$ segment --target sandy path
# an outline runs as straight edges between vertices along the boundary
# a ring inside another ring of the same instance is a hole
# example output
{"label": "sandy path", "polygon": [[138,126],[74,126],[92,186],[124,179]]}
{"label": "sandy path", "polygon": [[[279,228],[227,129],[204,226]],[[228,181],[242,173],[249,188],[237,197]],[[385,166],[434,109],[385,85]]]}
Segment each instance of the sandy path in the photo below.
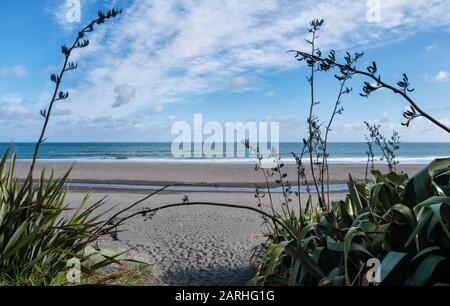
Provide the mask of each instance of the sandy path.
{"label": "sandy path", "polygon": [[[244,285],[252,274],[250,267],[250,259],[253,248],[263,241],[262,234],[265,228],[261,223],[261,217],[255,212],[216,207],[193,206],[166,210],[160,212],[150,220],[144,221],[141,216],[129,221],[124,228],[125,232],[119,234],[119,242],[106,242],[106,246],[111,246],[115,248],[128,248],[135,247],[135,252],[147,257],[152,261],[157,263],[157,269],[160,273],[159,278],[164,284],[173,285]],[[256,207],[253,194],[207,193],[189,193],[190,201],[211,201],[232,203]],[[128,193],[110,193],[108,200],[109,205],[117,205],[116,211],[138,199],[142,198],[144,194]],[[184,194],[163,194],[150,200],[134,210],[139,210],[143,207],[152,207],[163,204],[179,202]],[[84,196],[84,192],[71,192],[68,196],[68,202],[74,205],[78,204]],[[91,200],[102,198],[104,194],[97,192]]]}

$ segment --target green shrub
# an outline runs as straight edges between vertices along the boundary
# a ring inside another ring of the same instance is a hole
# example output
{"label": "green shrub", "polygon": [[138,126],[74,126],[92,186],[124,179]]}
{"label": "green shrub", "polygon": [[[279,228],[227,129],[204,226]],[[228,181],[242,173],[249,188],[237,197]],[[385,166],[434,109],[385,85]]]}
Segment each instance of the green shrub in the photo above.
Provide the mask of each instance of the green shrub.
{"label": "green shrub", "polygon": [[[344,201],[333,202],[329,210],[321,211],[310,208],[300,216],[293,214],[283,220],[299,239],[292,239],[290,235],[281,229],[268,234],[268,242],[258,249],[257,274],[248,284],[269,285],[279,284],[286,285],[428,285],[443,283],[450,283],[450,159],[440,159],[434,161],[422,171],[410,179],[406,174],[391,173],[383,175],[378,171],[372,171],[374,180],[373,184],[354,181],[351,177],[348,184],[349,192]],[[380,282],[370,282],[366,276],[371,267],[367,262],[373,258],[378,259],[380,263]],[[309,264],[299,254],[306,253],[321,268],[320,272]]]}
{"label": "green shrub", "polygon": [[86,196],[78,208],[74,210],[69,209],[65,203],[66,190],[65,186],[70,170],[61,179],[54,179],[53,174],[45,181],[45,171],[37,182],[31,182],[29,177],[20,187],[14,178],[15,160],[15,154],[7,164],[8,152],[6,152],[0,164],[0,283],[4,284],[25,285],[49,285],[56,279],[61,279],[61,272],[65,276],[66,266],[69,259],[76,258],[81,261],[81,270],[86,276],[91,275],[97,270],[116,262],[116,257],[120,255],[108,256],[103,256],[103,260],[92,261],[85,250],[100,237],[111,234],[105,227],[98,210],[105,204],[102,200],[87,206],[89,195]]}

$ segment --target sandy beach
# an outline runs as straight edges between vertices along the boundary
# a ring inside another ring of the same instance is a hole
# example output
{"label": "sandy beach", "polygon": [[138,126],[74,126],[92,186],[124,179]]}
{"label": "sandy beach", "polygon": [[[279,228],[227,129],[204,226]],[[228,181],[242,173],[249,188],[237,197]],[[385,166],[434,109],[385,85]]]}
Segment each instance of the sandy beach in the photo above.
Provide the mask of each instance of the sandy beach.
{"label": "sandy beach", "polygon": [[[266,228],[262,223],[262,219],[256,212],[218,207],[196,206],[190,206],[165,210],[157,213],[151,220],[145,220],[139,216],[128,222],[122,227],[123,232],[119,234],[119,241],[103,241],[101,246],[118,250],[134,249],[129,253],[139,255],[156,264],[157,277],[162,285],[207,285],[244,285],[252,275],[250,264],[253,248],[264,241],[263,234]],[[232,203],[248,206],[258,207],[252,193],[200,193],[187,193],[191,201],[208,201]],[[146,194],[125,192],[99,193],[94,194],[90,201],[96,201],[107,195],[107,207],[116,206],[113,211],[117,211],[144,197]],[[154,207],[166,204],[179,202],[184,194],[164,193],[148,200],[131,211],[138,211],[144,207]],[[71,206],[78,206],[86,192],[77,191],[69,193],[67,199]],[[341,198],[345,194],[332,194],[333,199]]]}
{"label": "sandy beach", "polygon": [[[61,176],[73,165],[73,169],[70,178],[72,182],[99,183],[141,184],[158,185],[177,184],[200,185],[231,186],[246,186],[265,185],[264,177],[260,171],[255,171],[255,164],[211,163],[166,163],[144,162],[89,162],[85,161],[73,163],[69,161],[47,161],[38,163],[36,168],[35,177],[40,174],[41,169],[45,168],[47,172],[54,170],[56,176]],[[330,183],[346,183],[350,172],[355,179],[365,179],[365,165],[347,164],[332,164],[330,168]],[[413,175],[422,169],[424,165],[405,165],[398,165],[397,171]],[[16,176],[22,178],[28,174],[29,162],[19,161],[17,165]],[[288,175],[287,179],[294,183],[297,177],[296,164],[287,164],[284,169]],[[384,172],[388,169],[383,165],[376,165],[377,168]],[[305,174],[312,180],[308,166]]]}
{"label": "sandy beach", "polygon": [[[124,225],[117,241],[103,241],[105,247],[117,249],[128,249],[155,262],[161,284],[172,285],[244,285],[251,275],[250,260],[254,247],[263,242],[265,226],[262,222],[261,216],[252,211],[202,206],[192,206],[161,211],[151,219],[146,221],[141,217],[137,217]],[[253,186],[257,184],[264,184],[261,173],[255,171],[253,165],[245,164],[171,164],[108,162],[84,162],[75,164],[71,177],[71,181],[98,183],[149,184],[163,185],[171,183],[195,185],[203,184],[227,186]],[[210,201],[257,207],[253,192],[176,192],[163,192],[132,209],[138,211],[145,207],[151,207],[180,202],[186,194],[190,201]],[[117,211],[148,195],[143,191],[124,190],[95,190],[91,201],[107,196],[107,208],[115,207],[113,211]],[[331,179],[333,183],[346,182],[349,171],[357,178],[364,178],[364,165],[333,165],[331,169]],[[44,166],[47,170],[54,169],[58,176],[70,167],[69,162],[38,162],[37,172]],[[77,206],[85,195],[87,190],[70,190],[67,200],[73,208]],[[422,169],[422,165],[401,165],[398,170],[413,174]],[[19,162],[17,176],[22,177],[26,176],[27,162]],[[295,165],[286,166],[289,177],[296,178]],[[332,193],[331,200],[345,198],[345,193]],[[279,206],[281,194],[275,194],[275,204]]]}

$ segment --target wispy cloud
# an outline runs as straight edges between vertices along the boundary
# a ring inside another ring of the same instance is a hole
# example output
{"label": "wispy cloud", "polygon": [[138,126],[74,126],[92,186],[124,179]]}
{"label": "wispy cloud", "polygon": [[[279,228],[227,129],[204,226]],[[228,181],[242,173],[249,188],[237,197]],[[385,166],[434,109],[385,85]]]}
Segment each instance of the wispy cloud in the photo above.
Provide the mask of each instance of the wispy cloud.
{"label": "wispy cloud", "polygon": [[445,82],[449,80],[449,72],[445,71],[441,70],[443,71],[439,71],[435,77],[435,80],[439,82]]}
{"label": "wispy cloud", "polygon": [[[367,121],[372,124],[380,125],[381,132],[386,136],[391,136],[394,130],[399,132],[402,141],[416,142],[427,141],[446,141],[443,137],[442,130],[437,126],[430,124],[428,120],[422,117],[416,118],[413,123],[408,127],[403,126],[400,122],[390,120],[383,115],[380,119],[368,120]],[[350,123],[338,124],[332,132],[333,138],[337,141],[343,141],[355,139],[362,140],[364,136],[369,134],[364,123],[362,122]],[[449,119],[444,117],[438,117],[438,121],[447,125],[449,124]],[[339,133],[335,133],[334,131],[339,131]]]}
{"label": "wispy cloud", "polygon": [[38,135],[36,135],[37,131],[36,127],[39,126],[42,121],[42,117],[38,113],[31,110],[27,102],[21,95],[15,94],[7,94],[0,97],[0,136],[1,141],[15,141],[15,136],[20,135],[20,141],[34,141]]}
{"label": "wispy cloud", "polygon": [[158,104],[154,106],[153,111],[155,113],[162,113],[164,110],[164,106],[160,104]]}
{"label": "wispy cloud", "polygon": [[433,83],[438,82],[442,83],[443,82],[447,82],[449,79],[450,75],[448,71],[442,70],[437,73],[433,75],[426,73],[423,76],[426,82]]}
{"label": "wispy cloud", "polygon": [[51,0],[50,4],[47,8],[47,12],[51,15],[61,28],[66,31],[71,31],[75,29],[80,26],[80,24],[93,16],[89,16],[95,7],[97,6],[99,2],[105,2],[105,4],[113,4],[116,0],[104,0],[100,1],[94,0]]}
{"label": "wispy cloud", "polygon": [[435,43],[433,43],[431,44],[426,47],[426,51],[428,52],[432,52],[431,51],[436,49],[437,48],[437,44]]}
{"label": "wispy cloud", "polygon": [[115,87],[114,91],[117,95],[113,104],[112,103],[112,107],[116,108],[127,104],[136,96],[136,90],[133,86],[126,84],[122,84],[124,85],[119,85]]}
{"label": "wispy cloud", "polygon": [[65,30],[71,30],[78,25],[81,21],[83,4],[83,0],[64,0],[56,2],[48,7],[47,10],[53,17],[60,26]]}
{"label": "wispy cloud", "polygon": [[30,110],[25,106],[23,97],[19,95],[6,95],[0,98],[0,121],[9,122],[17,121],[21,121],[29,117],[34,117],[30,115]]}
{"label": "wispy cloud", "polygon": [[230,87],[231,90],[236,91],[244,91],[250,89],[249,86],[254,79],[254,77],[248,76],[237,76],[231,80]]}
{"label": "wispy cloud", "polygon": [[0,68],[0,78],[19,77],[17,78],[23,77],[27,75],[27,70],[24,66],[20,65],[15,65],[15,66]]}
{"label": "wispy cloud", "polygon": [[[435,27],[450,28],[450,2],[442,0],[418,0],[413,2],[404,0],[381,1],[380,23],[368,22],[366,1],[336,0],[316,1],[280,0],[245,1],[191,0],[184,1],[166,0],[135,0],[119,19],[105,25],[91,36],[91,46],[76,55],[76,59],[82,61],[85,69],[82,81],[71,89],[71,111],[78,116],[89,119],[96,118],[109,114],[111,120],[127,118],[141,112],[151,112],[164,103],[191,100],[198,96],[223,90],[245,88],[249,85],[248,74],[258,77],[258,73],[296,68],[298,64],[285,50],[305,48],[306,25],[312,18],[324,18],[326,23],[320,36],[320,44],[324,49],[333,48],[339,49],[356,47],[366,48],[394,41]],[[117,88],[126,84],[133,88],[132,99],[123,99]],[[128,107],[116,107],[125,103]]]}

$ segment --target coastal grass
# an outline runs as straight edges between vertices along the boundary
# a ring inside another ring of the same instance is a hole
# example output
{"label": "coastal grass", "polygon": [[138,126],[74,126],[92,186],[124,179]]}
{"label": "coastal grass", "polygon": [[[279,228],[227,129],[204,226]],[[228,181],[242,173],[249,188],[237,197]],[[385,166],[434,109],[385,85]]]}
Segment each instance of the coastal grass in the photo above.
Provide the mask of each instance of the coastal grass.
{"label": "coastal grass", "polygon": [[[344,200],[333,202],[330,209],[323,211],[317,208],[310,207],[302,214],[293,213],[282,221],[295,233],[296,239],[282,228],[266,233],[268,241],[257,249],[255,260],[257,271],[255,277],[249,281],[249,285],[317,285],[340,286],[397,285],[425,285],[450,284],[450,158],[434,161],[421,172],[409,179],[407,175],[393,172],[383,175],[378,171],[373,171],[374,184],[349,179],[349,192]],[[303,252],[321,268],[323,274],[318,273],[305,263]],[[380,263],[379,270],[373,269],[375,261]]]}
{"label": "coastal grass", "polygon": [[152,265],[144,259],[125,255],[130,250],[114,250],[95,247],[100,238],[114,236],[116,231],[110,231],[102,218],[109,210],[104,208],[105,203],[103,199],[88,205],[90,194],[86,195],[82,202],[74,209],[70,209],[65,202],[67,180],[70,170],[62,177],[58,179],[53,178],[53,173],[48,180],[43,171],[38,182],[23,183],[20,187],[14,178],[15,170],[15,155],[13,154],[7,167],[8,151],[4,155],[0,165],[0,284],[7,285],[56,285],[71,284],[66,277],[73,267],[70,263],[74,259],[80,264],[78,273],[82,284],[151,284],[156,282],[151,279],[154,272]]}

